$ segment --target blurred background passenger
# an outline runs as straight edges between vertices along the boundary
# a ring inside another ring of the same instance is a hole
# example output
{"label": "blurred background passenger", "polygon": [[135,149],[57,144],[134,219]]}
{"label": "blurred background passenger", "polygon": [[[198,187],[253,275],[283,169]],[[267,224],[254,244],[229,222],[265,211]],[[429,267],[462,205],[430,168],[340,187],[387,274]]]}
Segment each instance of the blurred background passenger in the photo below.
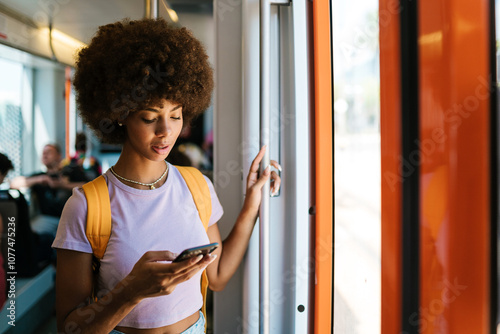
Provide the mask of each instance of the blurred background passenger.
{"label": "blurred background passenger", "polygon": [[14,167],[12,163],[8,158],[7,156],[1,153],[0,154],[0,185],[2,185],[9,171],[14,169]]}
{"label": "blurred background passenger", "polygon": [[[6,298],[6,279],[4,265],[4,260],[3,251],[0,254],[0,308],[4,305]],[[9,171],[14,168],[12,163],[5,154],[0,153],[0,185],[2,184]],[[1,212],[0,210],[0,235],[2,236],[0,239],[0,249],[3,249],[3,224],[4,224]]]}
{"label": "blurred background passenger", "polygon": [[78,166],[67,167],[63,169],[61,165],[62,159],[61,150],[58,144],[51,143],[46,145],[43,150],[41,160],[46,170],[35,173],[28,177],[22,176],[16,177],[11,181],[10,186],[13,189],[29,188],[31,192],[30,203],[34,218],[33,217],[32,226],[35,231],[39,233],[51,233],[54,237],[64,205],[72,193],[72,188],[80,186],[87,182],[87,178],[82,168]]}
{"label": "blurred background passenger", "polygon": [[85,175],[86,181],[90,181],[102,174],[101,166],[99,162],[96,158],[89,154],[87,142],[87,137],[84,132],[80,132],[76,134],[75,143],[75,154],[69,159],[64,159],[62,164],[63,166],[63,171],[67,170],[71,172],[73,170],[82,170]]}
{"label": "blurred background passenger", "polygon": [[[54,256],[54,253],[50,246],[53,240],[53,234],[47,233],[34,233],[31,228],[28,205],[22,193],[16,189],[5,189],[0,191],[0,256],[0,306],[4,301],[6,289],[5,273],[7,264],[5,260],[8,253],[7,247],[9,242],[7,233],[8,227],[14,227],[16,232],[15,239],[15,246],[16,272],[19,277],[29,277],[35,275],[50,263]],[[5,155],[0,152],[0,185],[9,171],[14,169],[11,160]]]}
{"label": "blurred background passenger", "polygon": [[170,154],[167,158],[167,161],[175,165],[184,166],[191,166],[195,167],[200,170],[209,170],[211,166],[210,162],[205,155],[202,149],[197,145],[193,143],[182,143],[184,144],[177,145],[173,148]]}
{"label": "blurred background passenger", "polygon": [[211,129],[205,136],[202,145],[202,149],[207,160],[209,161],[210,165],[210,169],[212,169],[213,161],[213,129]]}
{"label": "blurred background passenger", "polygon": [[177,145],[172,148],[172,149],[169,155],[165,160],[172,164],[178,166],[193,166],[193,165],[189,157],[184,153],[180,150],[178,145]]}
{"label": "blurred background passenger", "polygon": [[36,201],[37,208],[41,214],[56,217],[60,217],[62,210],[67,199],[71,196],[71,192],[73,188],[83,185],[87,180],[86,176],[82,169],[77,167],[63,169],[61,165],[62,157],[59,145],[55,144],[46,144],[43,150],[41,161],[45,167],[46,171],[40,171],[27,177],[21,176],[15,178],[10,182],[10,187],[14,189],[31,188],[32,202]]}
{"label": "blurred background passenger", "polygon": [[212,165],[208,157],[201,147],[193,143],[189,142],[185,142],[182,144],[174,146],[166,160],[170,163],[177,166],[191,166],[196,168],[211,180],[213,180],[213,176]]}

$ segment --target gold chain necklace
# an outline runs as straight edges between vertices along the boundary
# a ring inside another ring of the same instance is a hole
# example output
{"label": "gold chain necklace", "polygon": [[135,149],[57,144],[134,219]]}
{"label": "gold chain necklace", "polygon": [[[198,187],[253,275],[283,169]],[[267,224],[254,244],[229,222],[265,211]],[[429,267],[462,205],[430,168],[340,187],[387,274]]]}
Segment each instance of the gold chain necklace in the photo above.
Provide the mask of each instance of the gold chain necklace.
{"label": "gold chain necklace", "polygon": [[122,180],[133,183],[145,186],[150,187],[151,190],[156,188],[155,187],[154,185],[164,178],[167,173],[169,169],[169,167],[166,161],[165,160],[166,168],[166,169],[164,173],[155,181],[151,183],[144,183],[128,179],[121,176],[117,174],[114,170],[113,165],[110,169],[113,175]]}

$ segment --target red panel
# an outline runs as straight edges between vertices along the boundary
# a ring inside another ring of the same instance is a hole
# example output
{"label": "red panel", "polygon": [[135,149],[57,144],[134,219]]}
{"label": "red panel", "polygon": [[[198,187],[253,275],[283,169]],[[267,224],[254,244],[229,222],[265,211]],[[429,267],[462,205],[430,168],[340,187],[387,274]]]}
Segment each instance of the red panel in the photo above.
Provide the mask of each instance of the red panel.
{"label": "red panel", "polygon": [[382,212],[381,210],[382,229],[381,233],[382,237],[381,263],[382,279],[381,295],[382,309],[381,333],[399,333],[401,329],[401,196],[401,177],[399,169],[401,150],[401,135],[400,130],[401,126],[400,73],[400,50],[399,17],[400,8],[398,0],[380,0],[379,9],[380,41],[380,90],[381,116],[381,170]]}
{"label": "red panel", "polygon": [[420,308],[421,333],[488,333],[489,309],[489,157],[489,138],[488,43],[488,0],[428,0],[419,2],[420,112],[421,186],[421,279]]}

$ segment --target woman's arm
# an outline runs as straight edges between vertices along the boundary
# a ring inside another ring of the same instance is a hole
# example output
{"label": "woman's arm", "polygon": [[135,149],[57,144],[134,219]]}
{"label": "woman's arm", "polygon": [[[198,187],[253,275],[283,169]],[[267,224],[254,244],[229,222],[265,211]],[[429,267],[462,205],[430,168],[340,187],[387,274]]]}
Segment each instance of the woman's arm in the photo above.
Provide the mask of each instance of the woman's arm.
{"label": "woman's arm", "polygon": [[223,290],[230,279],[236,271],[246,251],[253,229],[255,222],[255,216],[247,212],[243,209],[237,219],[235,225],[226,239],[222,243],[217,223],[210,226],[207,233],[211,243],[216,242],[220,245],[213,253],[218,255],[213,264],[207,267],[207,273],[209,281],[209,288],[214,291],[219,291]]}
{"label": "woman's arm", "polygon": [[213,260],[213,256],[208,255],[177,263],[161,263],[156,261],[171,261],[176,257],[168,251],[153,251],[145,253],[135,265],[131,272],[109,292],[93,303],[89,303],[92,290],[92,254],[68,250],[57,249],[56,299],[56,308],[58,332],[67,333],[108,333],[144,298],[170,294],[178,284],[187,280],[204,268]]}
{"label": "woman's arm", "polygon": [[[218,242],[220,246],[214,253],[218,255],[214,262],[207,269],[210,290],[217,291],[223,290],[229,279],[233,276],[239,265],[246,251],[258,214],[261,201],[261,191],[270,176],[272,180],[272,193],[276,193],[280,186],[281,180],[276,172],[270,172],[270,166],[266,169],[262,176],[258,177],[259,166],[265,152],[264,146],[252,163],[249,174],[247,178],[247,188],[245,200],[243,207],[237,219],[233,228],[227,238],[222,242],[217,224],[214,224],[208,228],[207,233],[211,243]],[[276,169],[281,169],[280,165],[275,161],[270,162]]]}

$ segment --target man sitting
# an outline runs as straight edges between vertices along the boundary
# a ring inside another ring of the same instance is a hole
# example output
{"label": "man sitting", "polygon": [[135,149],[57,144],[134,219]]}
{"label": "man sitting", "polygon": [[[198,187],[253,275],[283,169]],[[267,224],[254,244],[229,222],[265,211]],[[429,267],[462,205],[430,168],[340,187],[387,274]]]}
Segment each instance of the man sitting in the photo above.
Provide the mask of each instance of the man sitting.
{"label": "man sitting", "polygon": [[88,181],[82,168],[67,168],[63,169],[61,166],[62,157],[60,147],[56,144],[46,144],[43,150],[41,161],[46,168],[46,172],[39,172],[27,177],[21,176],[14,178],[9,185],[13,189],[30,188],[31,192],[31,205],[36,205],[36,210],[40,214],[33,223],[33,229],[41,233],[51,233],[55,236],[59,219],[66,201],[71,195],[73,188],[81,186]]}

